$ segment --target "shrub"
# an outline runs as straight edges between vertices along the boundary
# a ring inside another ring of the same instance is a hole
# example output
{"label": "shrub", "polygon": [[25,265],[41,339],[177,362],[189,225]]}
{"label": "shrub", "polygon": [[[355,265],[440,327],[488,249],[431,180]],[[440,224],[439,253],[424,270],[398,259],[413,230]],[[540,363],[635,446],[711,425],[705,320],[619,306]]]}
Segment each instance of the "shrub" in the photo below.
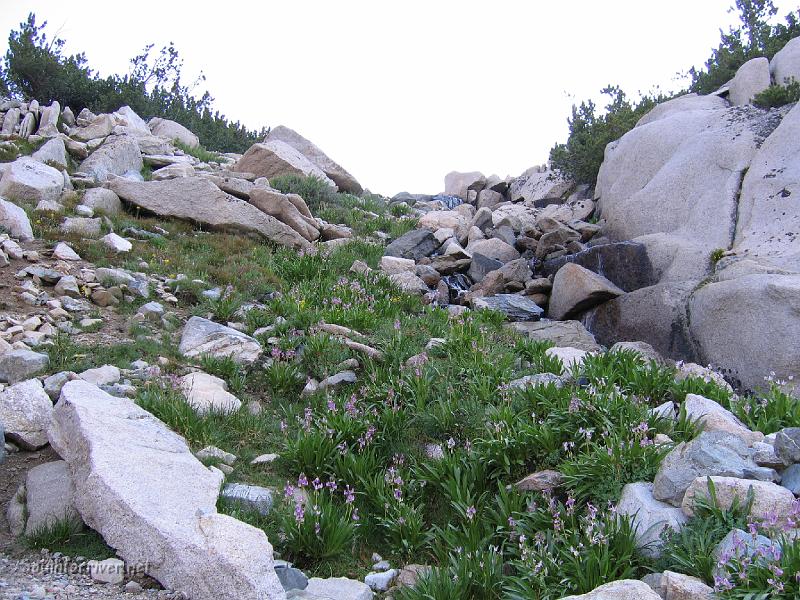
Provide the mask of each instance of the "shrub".
{"label": "shrub", "polygon": [[790,83],[783,85],[774,84],[761,92],[754,97],[753,102],[756,106],[769,109],[800,101],[800,83],[793,79]]}
{"label": "shrub", "polygon": [[600,92],[610,98],[602,113],[591,99],[572,106],[572,116],[568,118],[569,136],[566,143],[555,145],[550,152],[550,165],[573,182],[595,185],[607,144],[621,137],[636,125],[639,119],[665,97],[648,95],[632,102],[619,87],[609,85]]}
{"label": "shrub", "polygon": [[295,175],[284,175],[274,177],[269,180],[272,187],[286,194],[290,193],[300,195],[306,203],[310,210],[315,213],[322,207],[327,204],[331,204],[336,202],[336,192],[323,180],[313,176],[306,177]]}

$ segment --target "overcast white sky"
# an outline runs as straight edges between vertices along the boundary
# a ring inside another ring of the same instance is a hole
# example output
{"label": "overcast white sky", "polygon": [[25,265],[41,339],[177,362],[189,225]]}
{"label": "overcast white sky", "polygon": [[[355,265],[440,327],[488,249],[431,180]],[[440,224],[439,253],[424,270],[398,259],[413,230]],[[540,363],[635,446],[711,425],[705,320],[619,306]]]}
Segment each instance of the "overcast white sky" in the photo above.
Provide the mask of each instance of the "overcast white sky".
{"label": "overcast white sky", "polygon": [[[677,89],[676,73],[703,63],[719,40],[719,29],[735,22],[737,16],[726,11],[734,0],[672,0],[668,2],[613,0],[493,1],[439,0],[390,2],[381,0],[207,1],[118,2],[46,0],[0,0],[0,37],[4,54],[7,36],[32,10],[66,41],[68,52],[85,51],[90,65],[104,75],[128,72],[128,61],[148,43],[174,42],[185,61],[185,79],[203,70],[217,109],[251,127],[287,125],[313,141],[373,191],[389,195],[402,191],[433,193],[442,191],[444,174],[454,169],[517,175],[532,165],[546,162],[551,145],[565,139],[572,102],[591,97],[611,82],[632,93],[653,88]],[[781,17],[800,3],[775,1]]]}

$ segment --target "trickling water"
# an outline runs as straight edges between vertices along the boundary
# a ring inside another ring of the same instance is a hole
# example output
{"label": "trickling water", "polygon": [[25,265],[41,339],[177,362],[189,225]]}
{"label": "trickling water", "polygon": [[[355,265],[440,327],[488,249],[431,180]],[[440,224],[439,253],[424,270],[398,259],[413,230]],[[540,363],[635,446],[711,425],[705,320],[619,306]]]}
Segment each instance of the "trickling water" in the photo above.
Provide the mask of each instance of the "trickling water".
{"label": "trickling water", "polygon": [[449,290],[449,300],[451,304],[460,304],[464,296],[471,286],[471,283],[465,274],[455,274],[453,275],[449,275],[442,278]]}

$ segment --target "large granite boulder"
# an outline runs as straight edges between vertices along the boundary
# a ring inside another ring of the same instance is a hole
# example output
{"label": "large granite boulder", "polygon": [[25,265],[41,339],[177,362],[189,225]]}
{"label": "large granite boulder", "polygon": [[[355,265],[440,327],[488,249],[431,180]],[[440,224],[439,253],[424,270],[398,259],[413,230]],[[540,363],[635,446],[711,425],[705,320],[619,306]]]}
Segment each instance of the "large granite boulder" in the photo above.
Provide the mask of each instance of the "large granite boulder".
{"label": "large granite boulder", "polygon": [[306,157],[290,145],[278,139],[274,139],[263,143],[254,144],[247,151],[236,163],[233,170],[239,172],[253,173],[258,177],[272,177],[284,175],[313,176],[325,182],[332,188],[336,188],[336,184],[318,167]]}
{"label": "large granite boulder", "polygon": [[0,196],[16,201],[38,202],[43,201],[56,201],[60,198],[64,183],[64,179],[60,171],[31,157],[21,157],[11,163],[0,166],[0,171],[3,175],[0,179]]}
{"label": "large granite boulder", "polygon": [[77,380],[66,383],[56,407],[49,435],[51,444],[67,463],[75,486],[75,506],[87,525],[96,530],[129,566],[144,565],[147,573],[165,586],[196,600],[215,600],[219,598],[237,598],[245,600],[284,600],[285,594],[274,570],[272,548],[263,531],[217,512],[215,508],[223,476],[206,468],[194,456],[183,438],[169,430],[163,423],[129,400],[113,397],[88,382]]}
{"label": "large granite boulder", "polygon": [[128,135],[114,135],[107,138],[98,149],[80,164],[79,171],[83,172],[100,182],[105,182],[113,175],[132,177],[136,179],[141,179],[140,171],[143,165],[140,148],[135,137]]}
{"label": "large granite boulder", "polygon": [[110,182],[111,189],[124,201],[158,215],[188,220],[214,229],[241,232],[259,235],[278,244],[298,248],[308,247],[308,242],[294,230],[245,201],[226,194],[211,182],[199,177],[191,177],[161,181],[136,182],[117,177]]}
{"label": "large granite boulder", "polygon": [[196,148],[200,146],[199,138],[187,128],[180,124],[171,120],[155,117],[148,122],[147,126],[153,135],[166,138],[170,140],[176,140],[191,148]]}
{"label": "large granite boulder", "polygon": [[317,146],[290,128],[281,125],[271,129],[264,141],[277,140],[282,141],[295,149],[309,160],[321,170],[336,184],[340,191],[360,195],[364,190],[355,178],[336,162],[331,159]]}
{"label": "large granite boulder", "polygon": [[455,196],[467,201],[469,191],[474,191],[476,194],[484,188],[486,184],[486,178],[481,172],[460,172],[455,171],[448,173],[445,177],[445,195]]}
{"label": "large granite boulder", "polygon": [[784,85],[788,83],[793,79],[800,81],[800,38],[793,38],[779,51],[774,55],[770,64],[770,72],[775,82],[780,85]]}
{"label": "large granite boulder", "polygon": [[771,82],[769,60],[764,57],[757,57],[746,62],[739,68],[730,84],[728,100],[734,105],[740,105],[752,103],[754,96],[769,87]]}
{"label": "large granite boulder", "polygon": [[180,353],[188,358],[194,358],[206,355],[217,358],[231,357],[235,362],[249,364],[255,362],[262,352],[261,346],[257,340],[237,330],[214,322],[198,316],[192,316],[187,323],[183,332],[179,346]]}
{"label": "large granite boulder", "polygon": [[574,187],[573,183],[566,180],[556,172],[549,170],[542,170],[535,167],[530,169],[514,180],[508,188],[508,197],[513,202],[523,201],[532,205],[542,205],[559,200]]}

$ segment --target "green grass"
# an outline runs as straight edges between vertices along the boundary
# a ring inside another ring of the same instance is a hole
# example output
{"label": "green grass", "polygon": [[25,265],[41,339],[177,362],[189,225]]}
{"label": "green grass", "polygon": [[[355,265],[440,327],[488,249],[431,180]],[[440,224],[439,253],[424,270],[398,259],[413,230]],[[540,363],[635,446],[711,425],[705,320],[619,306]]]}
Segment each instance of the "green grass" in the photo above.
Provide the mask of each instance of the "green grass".
{"label": "green grass", "polygon": [[209,163],[214,162],[219,163],[224,162],[225,159],[218,153],[207,150],[201,146],[194,148],[187,145],[177,140],[173,140],[173,144],[179,149],[183,151],[186,154],[196,158],[202,162]]}
{"label": "green grass", "polygon": [[58,552],[71,557],[82,556],[88,559],[102,560],[116,555],[114,550],[107,545],[99,534],[83,525],[80,521],[72,519],[61,519],[54,521],[50,521],[39,529],[28,535],[23,536],[22,541],[25,546],[34,550],[48,549],[51,553]]}

